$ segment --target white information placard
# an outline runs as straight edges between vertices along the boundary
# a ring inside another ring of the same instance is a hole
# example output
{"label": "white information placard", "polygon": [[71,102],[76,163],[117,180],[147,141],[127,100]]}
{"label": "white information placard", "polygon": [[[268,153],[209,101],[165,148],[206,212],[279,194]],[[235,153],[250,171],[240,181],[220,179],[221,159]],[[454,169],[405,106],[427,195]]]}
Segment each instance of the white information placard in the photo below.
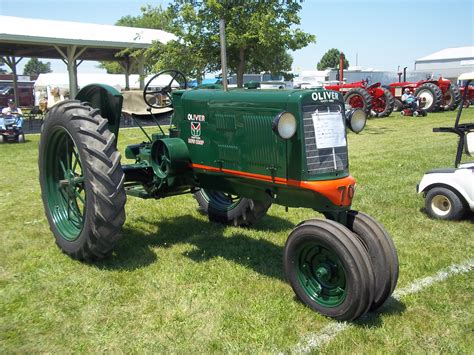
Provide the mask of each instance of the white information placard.
{"label": "white information placard", "polygon": [[315,111],[312,115],[315,133],[316,143],[318,149],[346,146],[345,129],[342,116],[340,112],[321,112]]}

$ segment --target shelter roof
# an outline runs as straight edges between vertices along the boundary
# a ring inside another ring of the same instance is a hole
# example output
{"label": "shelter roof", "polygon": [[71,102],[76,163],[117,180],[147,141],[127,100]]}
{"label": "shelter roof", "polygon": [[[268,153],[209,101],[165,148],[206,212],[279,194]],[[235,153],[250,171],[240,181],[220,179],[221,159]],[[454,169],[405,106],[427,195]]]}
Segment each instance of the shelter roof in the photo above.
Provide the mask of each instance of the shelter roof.
{"label": "shelter roof", "polygon": [[91,60],[113,60],[115,53],[126,48],[147,48],[155,41],[165,43],[176,38],[173,34],[160,30],[129,27],[64,21],[25,18],[9,16],[0,16],[0,55],[14,55],[18,57],[35,57],[55,59],[61,59],[61,56],[53,46],[62,47],[72,45],[89,48],[81,55],[80,59]]}

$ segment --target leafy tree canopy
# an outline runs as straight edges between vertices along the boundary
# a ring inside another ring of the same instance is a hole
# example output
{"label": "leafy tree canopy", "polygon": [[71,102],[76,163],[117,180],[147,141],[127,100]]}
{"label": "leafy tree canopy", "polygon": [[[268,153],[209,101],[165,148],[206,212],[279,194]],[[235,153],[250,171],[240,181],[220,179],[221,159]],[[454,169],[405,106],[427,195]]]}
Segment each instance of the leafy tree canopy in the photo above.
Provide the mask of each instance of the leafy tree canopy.
{"label": "leafy tree canopy", "polygon": [[51,63],[49,62],[44,63],[40,61],[36,58],[32,58],[24,65],[23,75],[38,75],[42,73],[48,73],[52,72],[51,67]]}
{"label": "leafy tree canopy", "polygon": [[[338,49],[332,48],[325,53],[318,64],[317,65],[317,69],[320,70],[339,68],[339,57],[341,53]],[[344,69],[347,69],[349,67],[349,63],[347,59],[344,57]]]}
{"label": "leafy tree canopy", "polygon": [[181,1],[173,3],[168,9],[172,15],[172,31],[180,38],[180,42],[173,42],[164,46],[155,46],[155,51],[164,50],[165,54],[159,60],[154,68],[174,67],[182,70],[192,77],[199,79],[203,77],[205,73],[219,70],[220,66],[219,43],[219,19],[224,18],[226,22],[226,33],[228,64],[229,70],[237,74],[238,87],[243,85],[243,74],[249,69],[255,72],[270,71],[274,73],[286,71],[291,68],[292,59],[287,51],[300,49],[315,41],[315,36],[302,31],[296,26],[300,24],[298,13],[302,6],[296,1],[285,2],[280,0],[258,1],[229,1],[205,0],[201,2],[189,1]]}

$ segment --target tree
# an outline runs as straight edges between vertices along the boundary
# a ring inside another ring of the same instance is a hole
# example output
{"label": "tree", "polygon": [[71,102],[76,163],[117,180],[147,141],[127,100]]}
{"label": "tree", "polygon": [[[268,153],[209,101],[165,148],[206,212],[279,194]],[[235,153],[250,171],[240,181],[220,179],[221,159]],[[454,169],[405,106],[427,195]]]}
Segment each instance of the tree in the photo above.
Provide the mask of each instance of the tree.
{"label": "tree", "polygon": [[[339,57],[341,53],[338,49],[332,48],[325,53],[318,64],[317,65],[317,69],[319,70],[332,69],[339,68]],[[344,57],[344,69],[347,69],[349,67],[349,63],[347,59]]]}
{"label": "tree", "polygon": [[[205,0],[201,2],[189,1],[178,1],[169,6],[168,10],[173,14],[172,21],[173,26],[172,31],[180,38],[179,42],[171,43],[164,47],[165,53],[157,64],[159,68],[168,65],[185,64],[188,72],[192,66],[198,80],[207,72],[217,71],[220,66],[219,43],[219,19],[224,18],[226,22],[226,33],[228,64],[229,70],[237,74],[237,83],[240,88],[243,83],[243,75],[249,66],[254,70],[264,71],[269,70],[276,72],[287,70],[291,64],[291,59],[286,51],[300,49],[315,41],[315,36],[304,32],[294,26],[301,24],[298,13],[302,6],[297,2],[276,0],[243,2],[245,1]],[[187,54],[187,58],[182,57]]]}
{"label": "tree", "polygon": [[36,58],[32,58],[24,65],[23,75],[38,75],[42,73],[48,73],[52,72],[51,67],[51,63],[49,62],[44,63],[40,61]]}

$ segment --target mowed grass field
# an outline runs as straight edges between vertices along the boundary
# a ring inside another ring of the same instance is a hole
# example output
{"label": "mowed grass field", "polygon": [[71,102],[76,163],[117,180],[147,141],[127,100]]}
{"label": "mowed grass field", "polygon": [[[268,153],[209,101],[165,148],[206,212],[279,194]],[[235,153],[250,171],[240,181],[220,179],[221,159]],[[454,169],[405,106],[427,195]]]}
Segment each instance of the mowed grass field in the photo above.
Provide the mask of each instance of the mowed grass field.
{"label": "mowed grass field", "polygon": [[[127,218],[122,239],[111,258],[95,264],[86,264],[70,259],[56,247],[44,214],[38,180],[37,156],[39,135],[28,135],[26,144],[0,145],[0,352],[177,352],[181,353],[244,352],[286,353],[301,350],[301,344],[336,322],[312,311],[296,300],[284,276],[282,259],[285,240],[295,224],[318,215],[309,209],[290,209],[287,214],[282,206],[272,206],[268,214],[252,229],[233,228],[211,223],[198,212],[195,200],[188,195],[159,200],[145,200],[129,197],[126,206]],[[370,120],[363,134],[349,134],[350,170],[358,182],[353,208],[368,213],[383,223],[394,239],[400,260],[399,290],[408,287],[421,278],[431,276],[451,265],[472,261],[474,257],[474,219],[455,222],[431,220],[422,210],[425,200],[414,190],[425,171],[433,168],[453,166],[457,139],[453,134],[432,133],[432,127],[453,125],[455,112],[430,114],[427,118],[404,118],[394,114],[390,118]],[[316,352],[372,353],[376,352],[445,353],[474,353],[473,271],[456,275],[399,299],[390,299],[381,310],[355,323],[320,346],[304,349]],[[119,145],[122,153],[125,146],[143,140],[138,128],[121,131]],[[463,122],[474,121],[474,108],[464,110]]]}

